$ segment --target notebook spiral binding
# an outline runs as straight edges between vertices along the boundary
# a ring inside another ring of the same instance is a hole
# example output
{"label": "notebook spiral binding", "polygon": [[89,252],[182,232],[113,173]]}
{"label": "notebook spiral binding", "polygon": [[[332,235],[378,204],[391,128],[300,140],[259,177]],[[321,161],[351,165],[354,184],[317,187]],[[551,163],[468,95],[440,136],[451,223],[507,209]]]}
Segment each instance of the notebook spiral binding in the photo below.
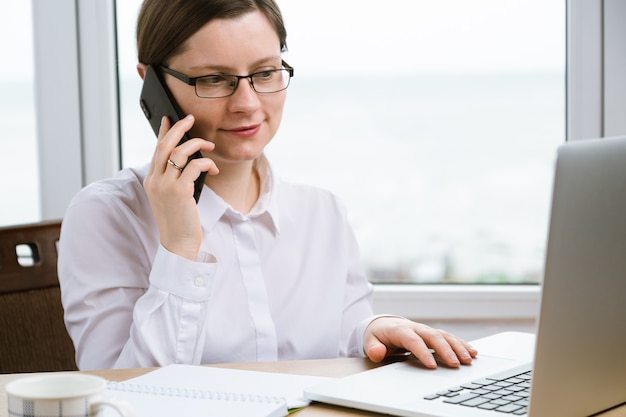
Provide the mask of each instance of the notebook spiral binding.
{"label": "notebook spiral binding", "polygon": [[178,387],[164,386],[156,386],[130,383],[109,381],[107,383],[107,390],[114,392],[129,392],[143,394],[196,399],[258,403],[286,403],[286,399],[282,397],[259,395],[244,393],[218,392]]}

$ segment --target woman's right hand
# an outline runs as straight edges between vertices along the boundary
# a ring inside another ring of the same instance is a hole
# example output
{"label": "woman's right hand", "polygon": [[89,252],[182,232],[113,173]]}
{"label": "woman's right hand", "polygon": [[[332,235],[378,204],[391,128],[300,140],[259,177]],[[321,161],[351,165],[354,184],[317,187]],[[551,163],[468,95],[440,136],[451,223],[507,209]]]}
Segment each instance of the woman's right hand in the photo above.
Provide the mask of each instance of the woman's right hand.
{"label": "woman's right hand", "polygon": [[192,159],[187,163],[188,158],[193,154],[198,151],[205,155],[212,151],[215,145],[211,142],[200,138],[194,138],[182,144],[177,146],[185,132],[189,131],[193,125],[195,119],[191,114],[171,126],[167,116],[162,119],[156,147],[147,176],[144,180],[143,184],[149,199],[160,233],[160,242],[168,251],[196,262],[202,239],[202,233],[198,210],[194,196],[194,181],[201,173],[206,171],[210,175],[216,175],[219,171],[213,160],[207,157]]}

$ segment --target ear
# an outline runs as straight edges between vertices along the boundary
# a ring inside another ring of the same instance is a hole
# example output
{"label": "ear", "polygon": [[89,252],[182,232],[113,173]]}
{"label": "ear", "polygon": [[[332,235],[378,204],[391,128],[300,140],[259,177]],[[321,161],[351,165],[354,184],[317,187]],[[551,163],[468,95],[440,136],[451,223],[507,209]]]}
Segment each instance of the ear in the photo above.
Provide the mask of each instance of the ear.
{"label": "ear", "polygon": [[144,79],[147,69],[147,65],[142,63],[138,63],[136,67],[137,69],[137,71],[142,80]]}

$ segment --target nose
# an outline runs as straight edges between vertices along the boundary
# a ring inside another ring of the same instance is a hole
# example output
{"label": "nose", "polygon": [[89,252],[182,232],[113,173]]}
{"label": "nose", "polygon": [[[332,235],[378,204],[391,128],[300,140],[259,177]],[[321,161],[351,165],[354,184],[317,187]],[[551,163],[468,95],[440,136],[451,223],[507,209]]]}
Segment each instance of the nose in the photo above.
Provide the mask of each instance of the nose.
{"label": "nose", "polygon": [[234,112],[249,112],[255,110],[259,107],[260,103],[258,95],[252,86],[252,82],[250,78],[241,78],[234,93],[229,98],[229,109]]}

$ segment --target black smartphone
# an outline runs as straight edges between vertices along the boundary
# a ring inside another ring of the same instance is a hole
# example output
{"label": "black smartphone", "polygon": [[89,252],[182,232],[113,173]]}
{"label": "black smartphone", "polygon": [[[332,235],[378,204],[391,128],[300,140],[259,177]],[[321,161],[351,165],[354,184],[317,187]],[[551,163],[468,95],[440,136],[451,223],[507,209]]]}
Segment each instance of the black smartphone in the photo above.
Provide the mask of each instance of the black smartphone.
{"label": "black smartphone", "polygon": [[[162,71],[149,64],[143,81],[143,85],[140,96],[140,105],[154,132],[158,136],[161,120],[163,116],[167,116],[172,125],[185,116],[180,109],[166,85],[164,81]],[[205,181],[207,173],[203,171],[194,183],[194,198],[197,204]],[[195,158],[201,158],[202,154],[198,151],[190,156],[188,161]],[[179,143],[179,145],[190,139],[187,131]]]}

